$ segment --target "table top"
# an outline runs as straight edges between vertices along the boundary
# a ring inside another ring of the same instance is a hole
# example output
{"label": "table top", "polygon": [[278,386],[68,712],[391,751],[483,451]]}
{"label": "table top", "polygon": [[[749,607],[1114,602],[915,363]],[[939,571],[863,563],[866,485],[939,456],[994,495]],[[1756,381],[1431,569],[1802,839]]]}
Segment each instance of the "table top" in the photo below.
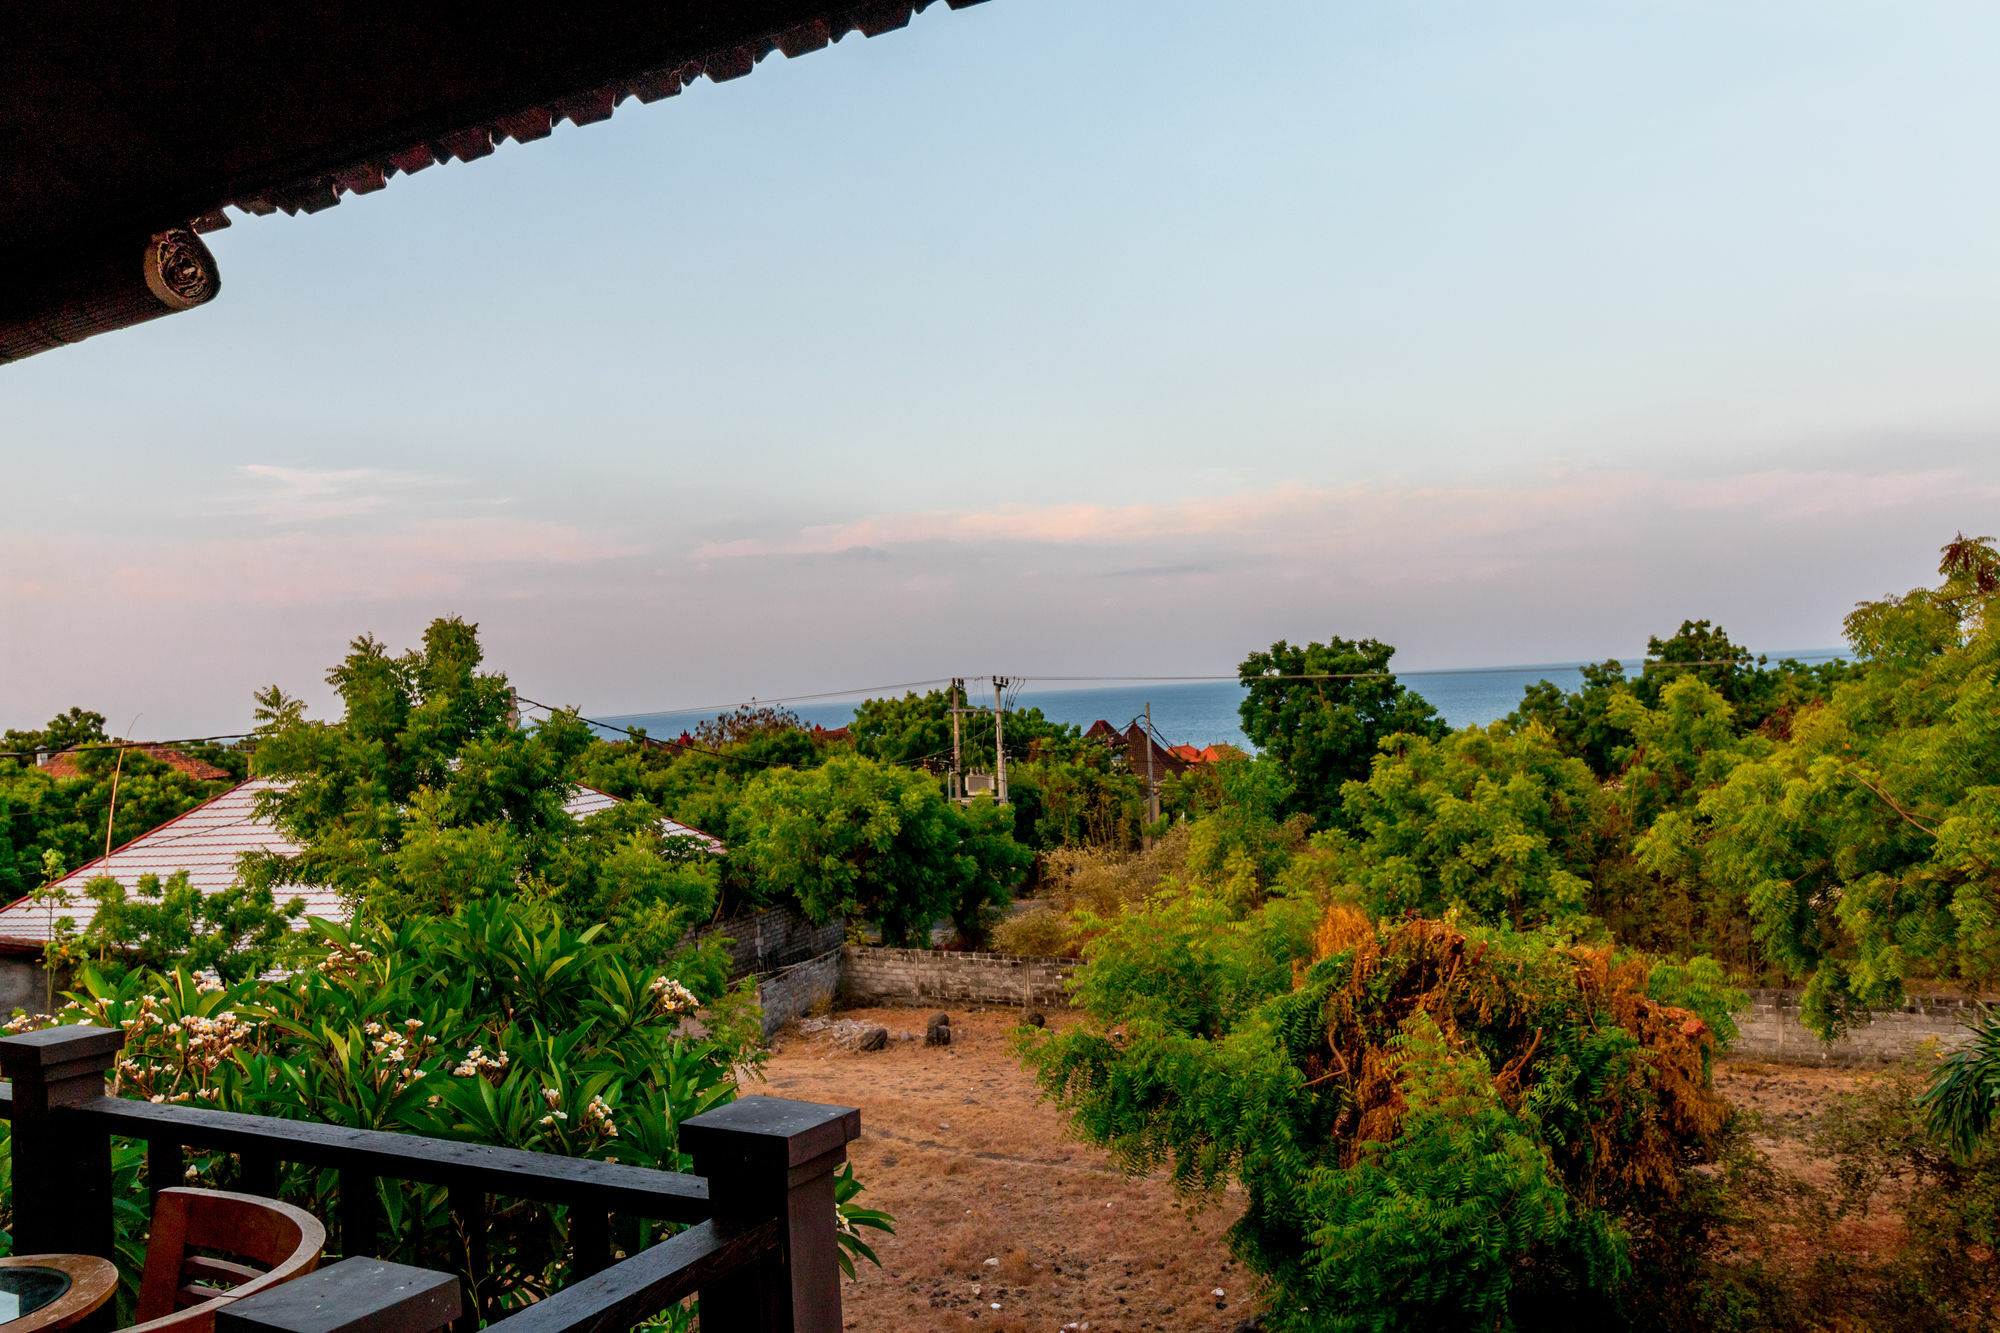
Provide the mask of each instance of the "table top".
{"label": "table top", "polygon": [[11,1333],[35,1333],[67,1327],[102,1307],[116,1291],[118,1276],[115,1264],[95,1256],[68,1254],[13,1256],[0,1260],[0,1327]]}

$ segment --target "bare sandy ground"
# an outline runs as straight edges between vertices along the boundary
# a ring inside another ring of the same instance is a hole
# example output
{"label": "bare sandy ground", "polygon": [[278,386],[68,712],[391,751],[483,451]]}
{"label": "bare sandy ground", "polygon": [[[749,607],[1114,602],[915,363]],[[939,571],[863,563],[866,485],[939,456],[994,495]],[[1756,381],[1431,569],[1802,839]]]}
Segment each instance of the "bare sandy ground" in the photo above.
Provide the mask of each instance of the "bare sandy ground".
{"label": "bare sandy ground", "polygon": [[[857,1175],[868,1188],[857,1202],[894,1213],[899,1233],[876,1244],[883,1268],[863,1265],[845,1293],[846,1326],[875,1333],[930,1329],[1056,1330],[1233,1330],[1255,1312],[1247,1276],[1230,1258],[1221,1234],[1242,1208],[1237,1194],[1191,1219],[1175,1207],[1171,1188],[1164,1181],[1128,1179],[1111,1168],[1106,1154],[1068,1139],[1057,1112],[1037,1102],[1033,1082],[1006,1047],[1019,1011],[952,1009],[954,1041],[948,1049],[901,1041],[876,1054],[847,1050],[823,1034],[780,1033],[762,1092],[861,1107],[864,1136],[850,1148]],[[847,1010],[838,1016],[921,1035],[930,1009]]]}
{"label": "bare sandy ground", "polygon": [[[868,1333],[938,1329],[1143,1331],[1230,1333],[1255,1314],[1257,1294],[1251,1277],[1231,1260],[1222,1234],[1242,1209],[1235,1191],[1193,1216],[1179,1208],[1165,1180],[1125,1178],[1102,1152],[1069,1139],[1055,1109],[1038,1102],[1032,1080],[1009,1051],[1007,1037],[1021,1016],[1013,1009],[952,1009],[954,1044],[939,1050],[908,1040],[871,1054],[846,1048],[829,1033],[781,1032],[761,1092],[861,1107],[864,1133],[850,1154],[867,1189],[858,1202],[894,1213],[899,1234],[879,1239],[880,1270],[864,1264],[845,1292],[845,1323]],[[1804,1166],[1799,1136],[1834,1098],[1870,1075],[1851,1070],[1723,1063],[1717,1084],[1731,1100],[1761,1112],[1774,1129],[1761,1145],[1789,1170]],[[921,1036],[930,1008],[848,1010],[838,1016]]]}

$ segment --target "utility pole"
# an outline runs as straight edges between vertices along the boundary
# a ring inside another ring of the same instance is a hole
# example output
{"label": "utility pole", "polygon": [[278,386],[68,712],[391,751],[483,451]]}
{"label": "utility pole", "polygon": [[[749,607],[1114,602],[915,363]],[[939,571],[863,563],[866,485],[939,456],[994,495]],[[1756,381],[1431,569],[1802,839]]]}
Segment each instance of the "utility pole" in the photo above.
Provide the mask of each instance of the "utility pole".
{"label": "utility pole", "polygon": [[[1150,701],[1146,701],[1144,709],[1148,803],[1148,825],[1157,823],[1159,818],[1157,785],[1155,779],[1155,766],[1150,707]],[[1143,836],[1143,844],[1146,849],[1151,848],[1151,837],[1149,833]]]}
{"label": "utility pole", "polygon": [[996,798],[1000,804],[1008,804],[1008,794],[1004,740],[1004,710],[1002,702],[1002,691],[1008,682],[1007,678],[994,676],[995,701],[996,773],[995,780]]}
{"label": "utility pole", "polygon": [[955,801],[964,795],[961,749],[961,716],[964,699],[964,682],[962,678],[954,678],[951,683],[951,709],[953,736],[952,771],[950,786],[950,795]]}

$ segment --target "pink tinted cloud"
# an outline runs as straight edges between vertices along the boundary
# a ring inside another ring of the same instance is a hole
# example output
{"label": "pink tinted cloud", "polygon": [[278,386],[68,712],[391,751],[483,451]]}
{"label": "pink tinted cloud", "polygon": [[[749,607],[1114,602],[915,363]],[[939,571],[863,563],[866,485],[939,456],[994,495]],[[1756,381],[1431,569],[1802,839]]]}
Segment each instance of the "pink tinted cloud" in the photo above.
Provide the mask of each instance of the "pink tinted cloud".
{"label": "pink tinted cloud", "polygon": [[1642,513],[1750,510],[1777,521],[1851,517],[1940,500],[2000,497],[2000,487],[1955,469],[1930,469],[1903,473],[1767,470],[1720,478],[1680,479],[1632,471],[1549,473],[1527,482],[1477,485],[1410,485],[1387,480],[1320,489],[1295,483],[1172,504],[1010,506],[984,510],[925,510],[873,515],[853,522],[804,528],[786,537],[705,541],[690,554],[697,562],[752,557],[828,555],[858,549],[929,543],[1108,547],[1194,541],[1221,542],[1246,553],[1325,557],[1379,550],[1386,541],[1407,553],[1414,535],[1453,547],[1455,562],[1479,551],[1504,563],[1508,552],[1562,548],[1615,536],[1627,518]]}

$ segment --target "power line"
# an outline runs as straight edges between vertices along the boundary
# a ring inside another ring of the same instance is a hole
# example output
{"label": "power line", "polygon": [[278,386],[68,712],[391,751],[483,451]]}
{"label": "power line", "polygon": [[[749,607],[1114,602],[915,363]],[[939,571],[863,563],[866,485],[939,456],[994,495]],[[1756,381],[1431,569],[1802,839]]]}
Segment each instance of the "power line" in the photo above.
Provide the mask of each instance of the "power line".
{"label": "power line", "polygon": [[[911,689],[921,686],[949,683],[952,678],[930,678],[919,680],[797,695],[765,698],[759,697],[727,703],[630,713],[623,716],[636,717],[657,716],[687,713],[711,713],[757,704],[776,704],[858,696],[871,697],[877,692]],[[963,679],[984,679],[987,677],[969,677]]]}
{"label": "power line", "polygon": [[[664,748],[694,751],[722,759],[768,767],[789,767],[776,761],[764,760],[745,755],[735,755],[701,746],[690,741],[646,739]],[[609,731],[623,733],[629,738],[636,728],[585,717],[577,713],[578,720]],[[517,702],[552,713],[567,711],[529,699],[516,693],[514,697]]]}
{"label": "power line", "polygon": [[[160,740],[89,743],[66,747],[60,751],[46,751],[49,755],[91,751],[141,749],[212,742],[217,741],[249,739],[257,734],[253,732]],[[0,758],[34,758],[45,751],[0,750]]]}

